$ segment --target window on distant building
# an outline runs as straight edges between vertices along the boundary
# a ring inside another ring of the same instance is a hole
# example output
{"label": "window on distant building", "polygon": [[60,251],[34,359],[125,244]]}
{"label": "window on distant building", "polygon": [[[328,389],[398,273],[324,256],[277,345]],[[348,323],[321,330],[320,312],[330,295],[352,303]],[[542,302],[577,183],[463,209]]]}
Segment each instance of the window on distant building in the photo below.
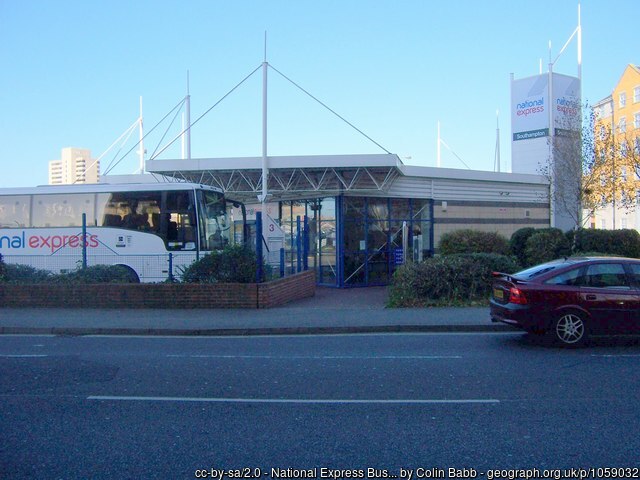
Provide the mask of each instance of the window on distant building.
{"label": "window on distant building", "polygon": [[640,136],[639,136],[635,138],[635,143],[634,147],[635,153],[636,155],[640,155]]}
{"label": "window on distant building", "polygon": [[626,92],[621,92],[619,95],[619,108],[624,108],[626,105]]}
{"label": "window on distant building", "polygon": [[634,129],[639,129],[640,127],[640,112],[636,112],[634,115]]}
{"label": "window on distant building", "polygon": [[[628,145],[626,141],[622,141],[620,145],[620,155],[622,158],[626,158],[628,154]],[[623,175],[622,173],[623,180],[626,180],[626,167],[622,167]]]}
{"label": "window on distant building", "polygon": [[635,103],[639,103],[640,101],[640,86],[636,86],[633,91],[634,93],[633,98],[633,102]]}
{"label": "window on distant building", "polygon": [[626,131],[626,119],[625,117],[621,117],[619,121],[618,127],[620,133],[625,133]]}
{"label": "window on distant building", "polygon": [[605,219],[601,219],[601,227],[602,229],[606,229],[606,221]]}

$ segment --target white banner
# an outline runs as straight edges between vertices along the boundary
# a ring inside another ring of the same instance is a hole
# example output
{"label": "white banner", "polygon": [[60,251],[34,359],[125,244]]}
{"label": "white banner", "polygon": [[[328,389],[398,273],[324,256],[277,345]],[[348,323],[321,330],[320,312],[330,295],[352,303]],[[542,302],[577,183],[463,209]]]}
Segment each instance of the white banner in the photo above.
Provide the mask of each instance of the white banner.
{"label": "white banner", "polygon": [[552,102],[549,101],[549,75],[545,74],[514,80],[511,85],[511,103],[512,141],[527,140],[549,136],[550,114],[554,120],[555,133],[560,133],[564,130],[574,130],[579,128],[580,97],[579,99],[580,85],[579,79],[570,76],[553,73]]}

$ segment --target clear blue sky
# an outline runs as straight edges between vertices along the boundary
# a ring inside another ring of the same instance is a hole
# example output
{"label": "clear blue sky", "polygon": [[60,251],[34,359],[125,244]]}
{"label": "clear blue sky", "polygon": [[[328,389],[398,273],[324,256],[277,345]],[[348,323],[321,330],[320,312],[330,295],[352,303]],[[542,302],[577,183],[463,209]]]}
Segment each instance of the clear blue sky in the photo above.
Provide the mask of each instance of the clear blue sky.
{"label": "clear blue sky", "polygon": [[[63,146],[89,147],[96,158],[138,117],[139,97],[143,96],[145,128],[150,129],[184,97],[189,69],[192,119],[196,119],[262,62],[264,31],[268,32],[268,61],[390,151],[412,164],[436,166],[436,124],[440,120],[443,140],[473,169],[493,170],[496,132],[496,110],[500,111],[502,170],[510,167],[509,73],[518,78],[538,74],[540,58],[547,71],[550,39],[554,58],[577,25],[577,2],[564,0],[431,1],[427,0],[228,0],[168,1],[0,0],[0,187],[46,184],[48,161],[59,158]],[[383,152],[272,71],[269,76],[269,155],[365,153]],[[592,103],[610,94],[628,63],[640,63],[639,0],[582,1],[583,49],[583,97]],[[261,73],[257,73],[192,128],[192,157],[260,156],[261,152]],[[573,76],[577,73],[575,40],[557,62],[554,70]],[[133,152],[111,173],[133,173],[138,163]],[[145,141],[149,155],[156,149],[168,121]],[[442,167],[465,168],[455,156],[443,148]],[[159,158],[179,158],[178,143]],[[167,134],[170,139],[179,132],[179,118]],[[104,172],[114,153],[101,161]],[[136,143],[131,139],[122,152]]]}

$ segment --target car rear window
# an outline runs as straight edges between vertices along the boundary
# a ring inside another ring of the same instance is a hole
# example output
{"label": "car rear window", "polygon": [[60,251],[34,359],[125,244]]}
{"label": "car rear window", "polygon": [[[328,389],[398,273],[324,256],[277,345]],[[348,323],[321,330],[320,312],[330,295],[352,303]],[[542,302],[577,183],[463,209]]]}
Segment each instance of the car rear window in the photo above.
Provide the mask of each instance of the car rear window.
{"label": "car rear window", "polygon": [[562,264],[544,264],[529,268],[513,274],[513,277],[516,277],[520,279],[531,279],[548,272],[558,268]]}

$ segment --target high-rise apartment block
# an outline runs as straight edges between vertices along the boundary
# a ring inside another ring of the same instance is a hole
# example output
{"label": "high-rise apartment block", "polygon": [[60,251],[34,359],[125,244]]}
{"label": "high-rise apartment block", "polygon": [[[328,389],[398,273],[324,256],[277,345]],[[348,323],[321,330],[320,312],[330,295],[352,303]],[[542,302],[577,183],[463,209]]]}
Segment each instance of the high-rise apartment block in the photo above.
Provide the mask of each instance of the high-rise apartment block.
{"label": "high-rise apartment block", "polygon": [[54,160],[49,162],[49,185],[62,184],[87,183],[98,183],[99,179],[99,161],[92,158],[90,149],[69,147],[61,149],[61,160]]}

